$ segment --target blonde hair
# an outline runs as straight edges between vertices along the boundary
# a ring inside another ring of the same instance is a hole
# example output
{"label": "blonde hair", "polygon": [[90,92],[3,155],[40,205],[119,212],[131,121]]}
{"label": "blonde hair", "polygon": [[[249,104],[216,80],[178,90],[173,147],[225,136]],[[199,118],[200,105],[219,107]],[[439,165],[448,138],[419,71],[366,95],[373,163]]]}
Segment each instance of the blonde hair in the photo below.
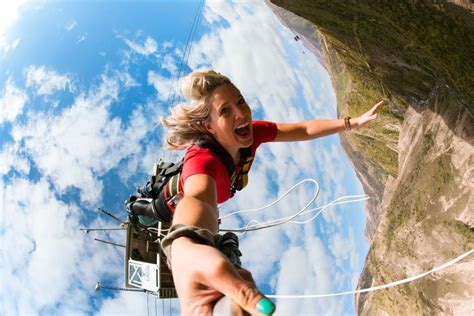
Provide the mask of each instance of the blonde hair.
{"label": "blonde hair", "polygon": [[214,89],[223,84],[232,84],[229,78],[212,70],[205,72],[195,72],[186,77],[182,86],[182,93],[192,102],[188,105],[180,104],[171,109],[171,113],[167,118],[161,117],[161,122],[167,130],[165,140],[165,144],[168,149],[174,150],[183,149],[195,142],[205,140],[212,137],[202,124],[208,121],[211,107],[209,103],[209,99]]}

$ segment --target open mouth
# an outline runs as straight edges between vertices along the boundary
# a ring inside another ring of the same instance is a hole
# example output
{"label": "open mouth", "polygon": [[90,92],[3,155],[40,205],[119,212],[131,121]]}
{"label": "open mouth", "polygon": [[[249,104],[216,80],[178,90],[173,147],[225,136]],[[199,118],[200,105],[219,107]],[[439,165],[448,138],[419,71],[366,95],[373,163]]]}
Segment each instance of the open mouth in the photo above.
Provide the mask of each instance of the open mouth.
{"label": "open mouth", "polygon": [[235,133],[240,136],[243,137],[248,137],[250,134],[250,127],[247,123],[247,125],[240,127],[236,129],[235,128]]}

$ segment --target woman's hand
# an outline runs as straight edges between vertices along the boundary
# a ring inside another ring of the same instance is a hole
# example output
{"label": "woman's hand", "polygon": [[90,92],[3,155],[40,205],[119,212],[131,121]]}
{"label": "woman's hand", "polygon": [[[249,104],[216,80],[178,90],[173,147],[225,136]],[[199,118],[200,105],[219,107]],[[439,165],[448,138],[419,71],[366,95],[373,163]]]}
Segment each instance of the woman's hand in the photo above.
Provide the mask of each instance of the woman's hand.
{"label": "woman's hand", "polygon": [[363,126],[370,122],[371,121],[376,119],[377,117],[377,111],[384,105],[384,101],[382,100],[371,108],[370,110],[358,117],[350,119],[351,127],[353,129],[358,128]]}
{"label": "woman's hand", "polygon": [[258,291],[249,272],[245,270],[237,270],[227,258],[218,250],[210,246],[199,244],[185,237],[181,237],[174,241],[171,248],[171,261],[174,280],[180,302],[182,315],[212,315],[214,304],[224,295],[230,298],[244,310],[253,315],[268,315],[274,311],[275,306]]}

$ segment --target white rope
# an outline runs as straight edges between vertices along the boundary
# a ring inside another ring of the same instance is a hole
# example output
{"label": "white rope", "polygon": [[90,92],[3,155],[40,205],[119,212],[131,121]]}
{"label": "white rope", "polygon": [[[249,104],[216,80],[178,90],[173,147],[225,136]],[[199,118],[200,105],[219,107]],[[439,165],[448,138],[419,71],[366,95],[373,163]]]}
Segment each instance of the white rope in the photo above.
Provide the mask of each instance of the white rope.
{"label": "white rope", "polygon": [[[298,222],[299,221],[290,221],[290,223],[299,224],[305,224],[316,219],[326,208],[337,205],[362,201],[368,200],[370,198],[366,195],[355,195],[351,196],[344,196],[332,201],[329,203],[323,206],[306,211],[300,214],[302,215],[317,211],[320,210],[314,216],[307,220]],[[339,200],[349,199],[346,201],[341,201]]]}
{"label": "white rope", "polygon": [[[268,221],[261,223],[255,220],[250,220],[245,227],[228,229],[226,228],[220,229],[220,231],[243,232],[257,230],[272,227],[286,223],[305,224],[316,219],[323,211],[331,206],[359,201],[363,201],[370,198],[366,195],[359,195],[345,196],[334,200],[324,206],[308,210],[306,210],[309,206],[318,197],[320,190],[319,183],[313,179],[305,179],[296,184],[288,190],[276,200],[269,204],[259,208],[233,212],[220,218],[223,219],[235,215],[243,213],[256,212],[271,207],[277,203],[297,187],[306,182],[312,182],[316,184],[316,189],[315,193],[308,203],[301,209],[291,216]],[[449,261],[426,272],[400,280],[381,285],[363,289],[357,290],[334,293],[322,294],[298,295],[271,295],[265,294],[265,297],[277,299],[294,299],[317,298],[332,297],[346,295],[350,295],[375,291],[392,287],[411,282],[424,277],[430,274],[444,269],[458,262],[473,253],[474,249],[472,249]],[[310,218],[304,221],[294,221],[295,218],[302,215],[320,210]]]}
{"label": "white rope", "polygon": [[318,193],[319,195],[319,184],[316,180],[312,179],[304,179],[294,185],[275,200],[272,202],[264,206],[257,208],[253,209],[249,209],[240,211],[236,211],[221,217],[219,217],[220,220],[239,214],[243,213],[256,212],[270,207],[276,204],[280,201],[297,187],[304,183],[308,182],[312,182],[316,184]]}
{"label": "white rope", "polygon": [[316,190],[309,202],[301,209],[293,215],[286,218],[278,221],[274,223],[265,225],[258,224],[251,226],[247,225],[247,227],[243,228],[227,228],[219,229],[220,231],[233,232],[245,232],[263,229],[277,226],[285,223],[295,218],[305,211],[312,204],[319,194],[320,190],[319,184],[316,180],[312,179],[305,179],[296,184],[276,200],[269,204],[259,208],[255,209],[235,212],[225,216],[220,219],[230,216],[234,215],[238,213],[251,212],[255,212],[272,206],[279,202],[282,198],[289,194],[295,188],[305,182],[313,182],[316,186]]}
{"label": "white rope", "polygon": [[368,288],[357,290],[343,292],[324,294],[295,295],[269,295],[265,294],[265,296],[269,298],[282,299],[296,299],[315,298],[319,298],[339,296],[353,294],[365,293],[396,286],[416,280],[424,277],[429,274],[445,269],[450,266],[458,262],[473,253],[474,249],[472,249],[459,256],[447,262],[428,271],[405,279],[396,281],[390,283]]}
{"label": "white rope", "polygon": [[[277,219],[261,222],[253,219],[248,222],[246,226],[235,228],[221,228],[220,231],[239,233],[243,233],[256,230],[273,227],[286,223],[301,224],[305,224],[316,219],[324,210],[331,206],[348,203],[363,201],[370,198],[366,195],[354,195],[341,197],[321,207],[305,210],[312,204],[319,194],[320,190],[319,183],[313,179],[305,179],[294,185],[274,201],[264,206],[257,208],[233,212],[219,218],[221,220],[238,214],[245,213],[256,212],[270,207],[281,201],[286,196],[297,187],[306,182],[313,182],[316,186],[316,190],[313,196],[307,204],[293,215]],[[294,220],[296,217],[318,211],[320,211],[305,221],[298,221]]]}

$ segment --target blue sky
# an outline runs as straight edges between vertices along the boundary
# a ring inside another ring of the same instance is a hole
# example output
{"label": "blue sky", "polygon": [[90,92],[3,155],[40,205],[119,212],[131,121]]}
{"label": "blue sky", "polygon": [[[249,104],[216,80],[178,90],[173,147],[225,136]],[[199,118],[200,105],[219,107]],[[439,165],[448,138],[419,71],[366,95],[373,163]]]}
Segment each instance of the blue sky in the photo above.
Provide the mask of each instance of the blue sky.
{"label": "blue sky", "polygon": [[[77,230],[81,227],[113,227],[116,223],[96,212],[95,207],[102,206],[124,219],[123,200],[147,179],[153,163],[157,157],[176,159],[181,153],[166,153],[161,148],[162,130],[158,118],[168,113],[172,93],[179,93],[177,78],[186,44],[200,1],[150,1],[56,2],[42,1],[0,5],[0,110],[1,278],[0,303],[2,315],[49,314],[147,314],[147,296],[143,294],[104,291],[94,292],[95,282],[116,286],[123,286],[123,251],[92,241],[93,236],[124,243],[124,234],[118,233],[86,235]],[[283,122],[336,117],[336,105],[329,75],[316,57],[308,52],[280,22],[264,1],[206,1],[192,39],[192,50],[183,68],[183,75],[193,70],[214,69],[229,76],[241,90],[252,108],[255,118]],[[331,208],[314,221],[304,225],[287,224],[279,227],[247,234],[240,238],[244,265],[252,271],[260,289],[267,294],[315,294],[349,290],[355,287],[366,253],[364,203],[360,202]],[[312,207],[318,207],[344,195],[362,194],[362,189],[340,145],[338,135],[309,142],[270,144],[261,146],[251,172],[249,187],[221,207],[221,214],[268,204],[296,183],[306,178],[315,178],[321,185],[321,193]],[[281,300],[277,302],[279,315],[355,314],[352,296],[321,300]],[[293,214],[306,203],[314,192],[314,186],[306,183],[272,209],[223,221],[223,227],[243,225],[250,220],[269,220]],[[178,314],[178,302],[157,302],[149,296],[149,311],[153,314]]]}

